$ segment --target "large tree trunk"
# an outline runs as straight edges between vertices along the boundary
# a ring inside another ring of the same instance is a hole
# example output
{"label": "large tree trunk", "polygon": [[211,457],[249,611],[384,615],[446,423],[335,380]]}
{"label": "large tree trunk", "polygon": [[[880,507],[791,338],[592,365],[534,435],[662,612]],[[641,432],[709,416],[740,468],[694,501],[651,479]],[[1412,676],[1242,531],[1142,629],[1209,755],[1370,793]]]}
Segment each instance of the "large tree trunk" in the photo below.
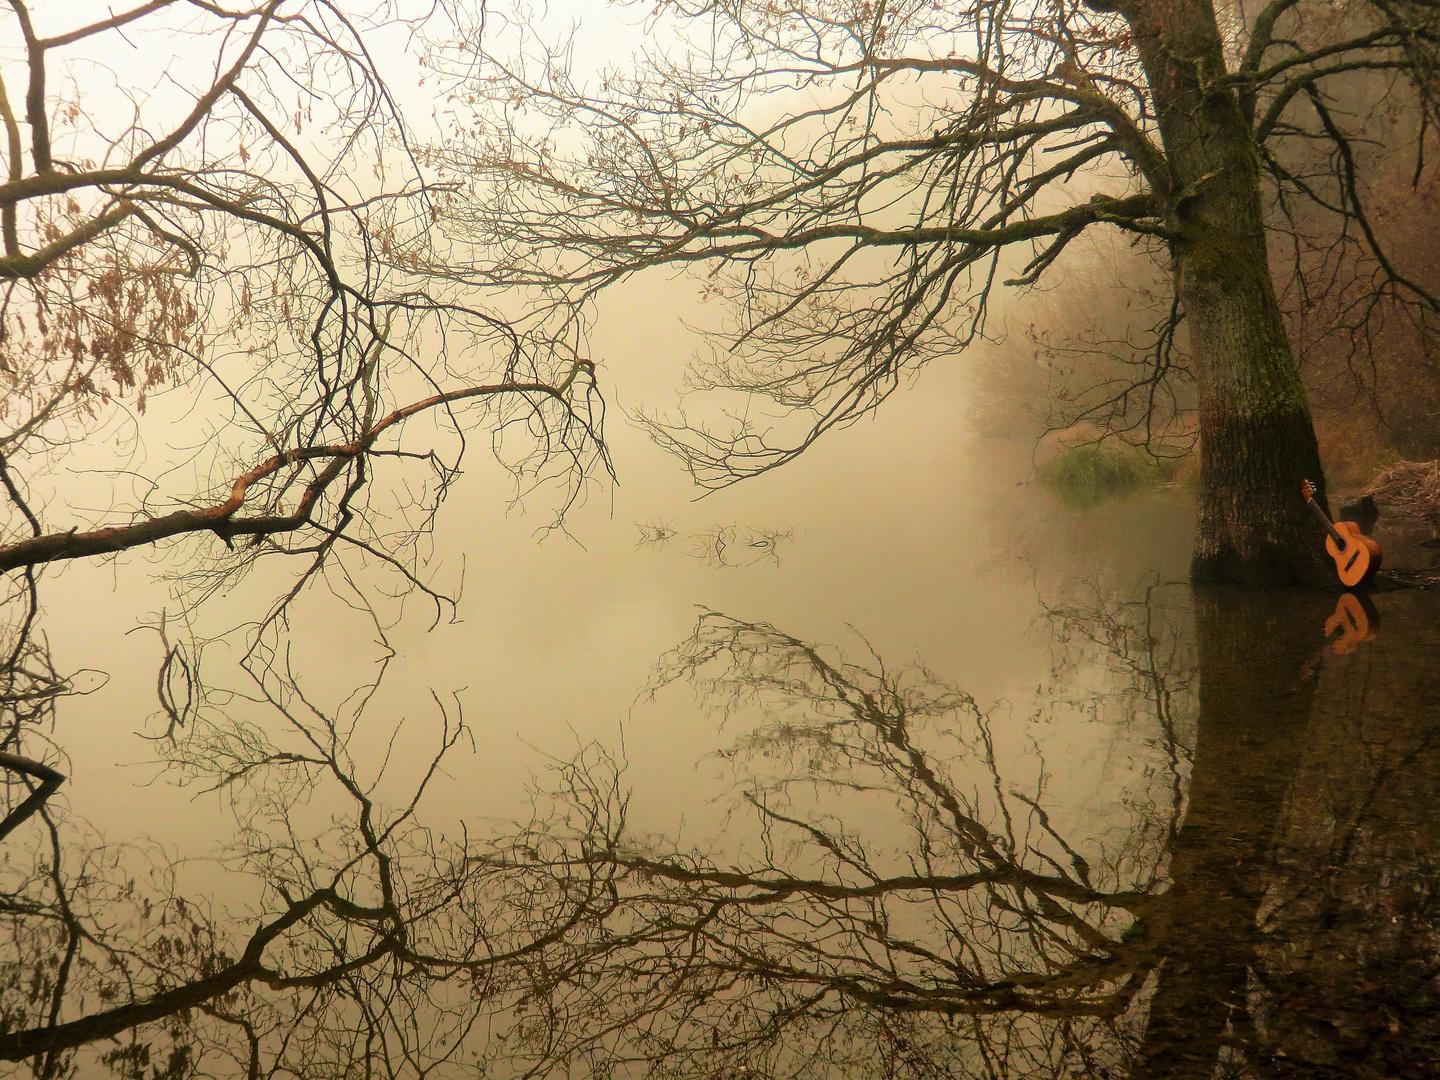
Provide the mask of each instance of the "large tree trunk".
{"label": "large tree trunk", "polygon": [[1139,0],[1121,7],[1135,33],[1154,99],[1170,172],[1169,212],[1176,287],[1187,323],[1200,403],[1201,465],[1198,531],[1192,573],[1194,580],[1269,584],[1334,582],[1323,563],[1323,534],[1299,495],[1301,479],[1310,479],[1323,494],[1325,485],[1306,395],[1285,332],[1267,260],[1259,170],[1250,127],[1232,90],[1214,86],[1227,72],[1211,0],[1178,0],[1160,5]]}

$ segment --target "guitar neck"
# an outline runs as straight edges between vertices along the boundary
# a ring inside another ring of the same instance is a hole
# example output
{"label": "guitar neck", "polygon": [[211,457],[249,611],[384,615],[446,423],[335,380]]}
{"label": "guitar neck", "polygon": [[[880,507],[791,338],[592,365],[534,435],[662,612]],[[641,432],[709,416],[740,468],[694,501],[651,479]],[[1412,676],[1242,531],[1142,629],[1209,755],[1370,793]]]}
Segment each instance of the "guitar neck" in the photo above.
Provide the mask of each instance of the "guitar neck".
{"label": "guitar neck", "polygon": [[1338,547],[1343,549],[1347,542],[1338,532],[1317,501],[1312,497],[1307,500],[1307,504],[1316,515],[1325,528],[1328,534]]}

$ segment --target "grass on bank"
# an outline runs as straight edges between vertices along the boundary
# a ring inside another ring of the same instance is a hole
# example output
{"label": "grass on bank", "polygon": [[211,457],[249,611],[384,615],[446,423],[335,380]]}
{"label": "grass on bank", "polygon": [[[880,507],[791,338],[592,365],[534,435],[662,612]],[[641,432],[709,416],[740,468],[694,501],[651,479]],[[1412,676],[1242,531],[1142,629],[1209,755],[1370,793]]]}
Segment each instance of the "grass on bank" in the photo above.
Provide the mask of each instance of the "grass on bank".
{"label": "grass on bank", "polygon": [[1110,496],[1176,479],[1186,466],[1189,458],[1156,458],[1140,449],[1126,444],[1104,443],[1063,448],[1036,467],[1036,475],[1040,482],[1063,503],[1074,508],[1086,508]]}

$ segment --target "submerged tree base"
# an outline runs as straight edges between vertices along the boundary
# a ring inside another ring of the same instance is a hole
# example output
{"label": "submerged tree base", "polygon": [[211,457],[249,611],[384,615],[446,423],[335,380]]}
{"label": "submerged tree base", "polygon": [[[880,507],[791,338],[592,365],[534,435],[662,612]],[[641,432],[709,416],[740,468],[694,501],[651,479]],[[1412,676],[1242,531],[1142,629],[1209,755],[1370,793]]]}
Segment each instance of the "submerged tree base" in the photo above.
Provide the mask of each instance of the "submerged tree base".
{"label": "submerged tree base", "polygon": [[1301,493],[1302,480],[1313,483],[1318,503],[1328,510],[1325,479],[1311,420],[1300,391],[1299,401],[1260,412],[1213,404],[1201,412],[1201,463],[1196,544],[1190,579],[1196,583],[1228,583],[1264,587],[1298,584],[1325,588],[1335,578],[1334,565],[1325,554],[1323,528],[1309,510]]}
{"label": "submerged tree base", "polygon": [[[1214,554],[1197,552],[1191,562],[1190,579],[1194,584],[1237,584],[1255,587],[1271,587],[1298,584],[1326,588],[1330,583],[1319,575],[1309,580],[1296,578],[1288,551],[1279,545],[1269,545],[1256,552],[1243,554],[1233,549]],[[1333,583],[1339,587],[1338,579]]]}

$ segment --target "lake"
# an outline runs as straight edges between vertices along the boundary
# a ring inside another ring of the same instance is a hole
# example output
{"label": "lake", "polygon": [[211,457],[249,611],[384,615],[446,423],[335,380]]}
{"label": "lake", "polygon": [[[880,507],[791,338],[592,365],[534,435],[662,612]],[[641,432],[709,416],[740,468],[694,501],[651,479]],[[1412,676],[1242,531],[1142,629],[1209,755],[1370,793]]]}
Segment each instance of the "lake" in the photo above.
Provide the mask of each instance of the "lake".
{"label": "lake", "polygon": [[[1030,447],[963,435],[961,391],[939,384],[782,471],[699,502],[636,432],[615,433],[622,483],[593,493],[560,534],[536,540],[536,515],[505,511],[501,480],[467,476],[434,540],[441,584],[464,588],[457,609],[386,597],[383,579],[336,580],[305,598],[259,664],[245,661],[246,627],[285,579],[262,570],[183,615],[185,551],[67,568],[42,580],[42,618],[5,699],[22,747],[68,772],[62,791],[5,841],[4,1031],[31,1033],[35,1075],[260,1075],[454,1075],[903,1077],[1431,1076],[1440,1057],[1440,820],[1440,589],[1351,594],[1189,587],[1192,497],[1177,486],[1069,510],[1029,480]],[[220,996],[173,997],[233,969],[258,931],[309,896],[319,899],[263,941],[253,968]],[[168,995],[173,1006],[87,1037],[79,1050],[45,1049],[44,1037]],[[1381,524],[1388,560],[1434,566],[1435,550]]]}

